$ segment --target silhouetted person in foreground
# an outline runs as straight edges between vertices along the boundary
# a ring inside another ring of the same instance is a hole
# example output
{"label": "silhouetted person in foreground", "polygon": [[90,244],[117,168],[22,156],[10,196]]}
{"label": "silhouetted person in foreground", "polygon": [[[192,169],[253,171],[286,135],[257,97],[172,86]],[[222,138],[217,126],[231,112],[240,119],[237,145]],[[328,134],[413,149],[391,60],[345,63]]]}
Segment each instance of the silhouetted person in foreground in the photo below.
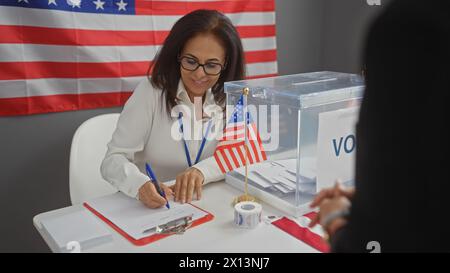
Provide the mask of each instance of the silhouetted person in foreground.
{"label": "silhouetted person in foreground", "polygon": [[339,186],[320,192],[313,205],[320,206],[320,212],[316,221],[325,224],[325,229],[329,234],[333,252],[367,252],[368,242],[376,241],[381,248],[381,252],[450,252],[450,246],[450,167],[450,134],[450,0],[425,1],[413,0],[397,0],[392,3],[375,22],[370,29],[364,55],[364,63],[366,67],[366,89],[361,109],[357,132],[356,180],[354,189],[344,189]]}

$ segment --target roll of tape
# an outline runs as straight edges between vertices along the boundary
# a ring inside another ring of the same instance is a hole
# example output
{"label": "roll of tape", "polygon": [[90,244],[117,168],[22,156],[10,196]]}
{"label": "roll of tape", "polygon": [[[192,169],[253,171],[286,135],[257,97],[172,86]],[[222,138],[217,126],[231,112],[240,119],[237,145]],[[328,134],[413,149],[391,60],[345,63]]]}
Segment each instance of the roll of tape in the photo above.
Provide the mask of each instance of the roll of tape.
{"label": "roll of tape", "polygon": [[235,224],[239,227],[246,228],[253,228],[257,226],[261,221],[262,206],[258,203],[249,201],[243,201],[245,202],[240,202],[235,205],[234,210],[234,220]]}

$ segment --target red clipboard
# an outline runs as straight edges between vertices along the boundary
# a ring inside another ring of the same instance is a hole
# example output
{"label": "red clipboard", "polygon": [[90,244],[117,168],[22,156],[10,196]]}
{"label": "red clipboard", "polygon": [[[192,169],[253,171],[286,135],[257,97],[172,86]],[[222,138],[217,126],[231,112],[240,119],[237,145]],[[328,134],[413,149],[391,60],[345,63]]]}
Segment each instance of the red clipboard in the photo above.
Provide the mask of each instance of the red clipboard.
{"label": "red clipboard", "polygon": [[[294,237],[300,240],[321,252],[326,253],[330,252],[330,247],[328,243],[322,237],[317,234],[313,232],[308,228],[299,226],[296,222],[286,217],[282,217],[281,219],[272,222],[272,224]],[[317,213],[312,211],[311,213],[306,214],[303,216],[312,219]]]}
{"label": "red clipboard", "polygon": [[[142,238],[138,240],[135,239],[129,235],[97,211],[91,207],[87,203],[83,203],[83,206],[86,208],[99,218],[110,226],[129,241],[133,244],[137,246],[143,246],[156,241],[172,235],[173,234],[154,234],[147,237]],[[210,221],[214,219],[214,215],[205,210],[202,209],[194,205],[189,204],[207,213],[207,215],[203,217],[193,221],[191,226],[188,229],[202,224]]]}

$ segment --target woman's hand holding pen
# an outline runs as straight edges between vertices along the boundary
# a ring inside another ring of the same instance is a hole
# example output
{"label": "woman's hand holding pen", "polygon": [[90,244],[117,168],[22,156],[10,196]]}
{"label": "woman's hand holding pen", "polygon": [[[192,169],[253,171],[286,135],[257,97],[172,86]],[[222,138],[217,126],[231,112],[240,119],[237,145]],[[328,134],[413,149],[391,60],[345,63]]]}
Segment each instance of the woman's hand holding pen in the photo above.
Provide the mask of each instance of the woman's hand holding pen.
{"label": "woman's hand holding pen", "polygon": [[[147,181],[144,185],[140,187],[139,192],[139,200],[147,206],[147,207],[152,208],[158,208],[166,205],[167,202],[165,198],[160,195],[151,181]],[[159,184],[161,188],[165,193],[167,198],[168,198],[173,195],[173,190],[162,183],[159,183]]]}
{"label": "woman's hand holding pen", "polygon": [[197,200],[201,200],[202,190],[202,186],[204,181],[204,177],[202,173],[197,169],[192,167],[187,169],[176,177],[176,184],[170,187],[174,190],[175,197],[175,201],[182,203],[190,203],[192,200],[194,192],[196,192]]}

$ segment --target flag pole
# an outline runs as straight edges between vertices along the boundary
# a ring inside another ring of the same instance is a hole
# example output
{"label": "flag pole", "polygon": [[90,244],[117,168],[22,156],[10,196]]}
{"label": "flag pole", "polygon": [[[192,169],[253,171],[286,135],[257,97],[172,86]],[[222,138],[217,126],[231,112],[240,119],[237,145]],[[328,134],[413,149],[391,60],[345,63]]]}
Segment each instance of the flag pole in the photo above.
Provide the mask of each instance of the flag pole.
{"label": "flag pole", "polygon": [[244,126],[244,143],[245,157],[244,155],[245,160],[244,164],[245,164],[244,193],[244,195],[242,195],[235,199],[234,204],[245,201],[251,201],[256,202],[257,200],[258,199],[248,194],[248,154],[249,152],[247,143],[248,141],[248,106],[248,97],[250,90],[248,87],[244,87],[242,93],[243,91],[243,98]]}
{"label": "flag pole", "polygon": [[247,129],[248,121],[248,111],[247,104],[248,100],[249,88],[247,87],[243,89],[243,95],[244,115],[244,137],[245,157],[245,196],[248,196],[248,147],[247,142],[248,144],[248,127]]}

